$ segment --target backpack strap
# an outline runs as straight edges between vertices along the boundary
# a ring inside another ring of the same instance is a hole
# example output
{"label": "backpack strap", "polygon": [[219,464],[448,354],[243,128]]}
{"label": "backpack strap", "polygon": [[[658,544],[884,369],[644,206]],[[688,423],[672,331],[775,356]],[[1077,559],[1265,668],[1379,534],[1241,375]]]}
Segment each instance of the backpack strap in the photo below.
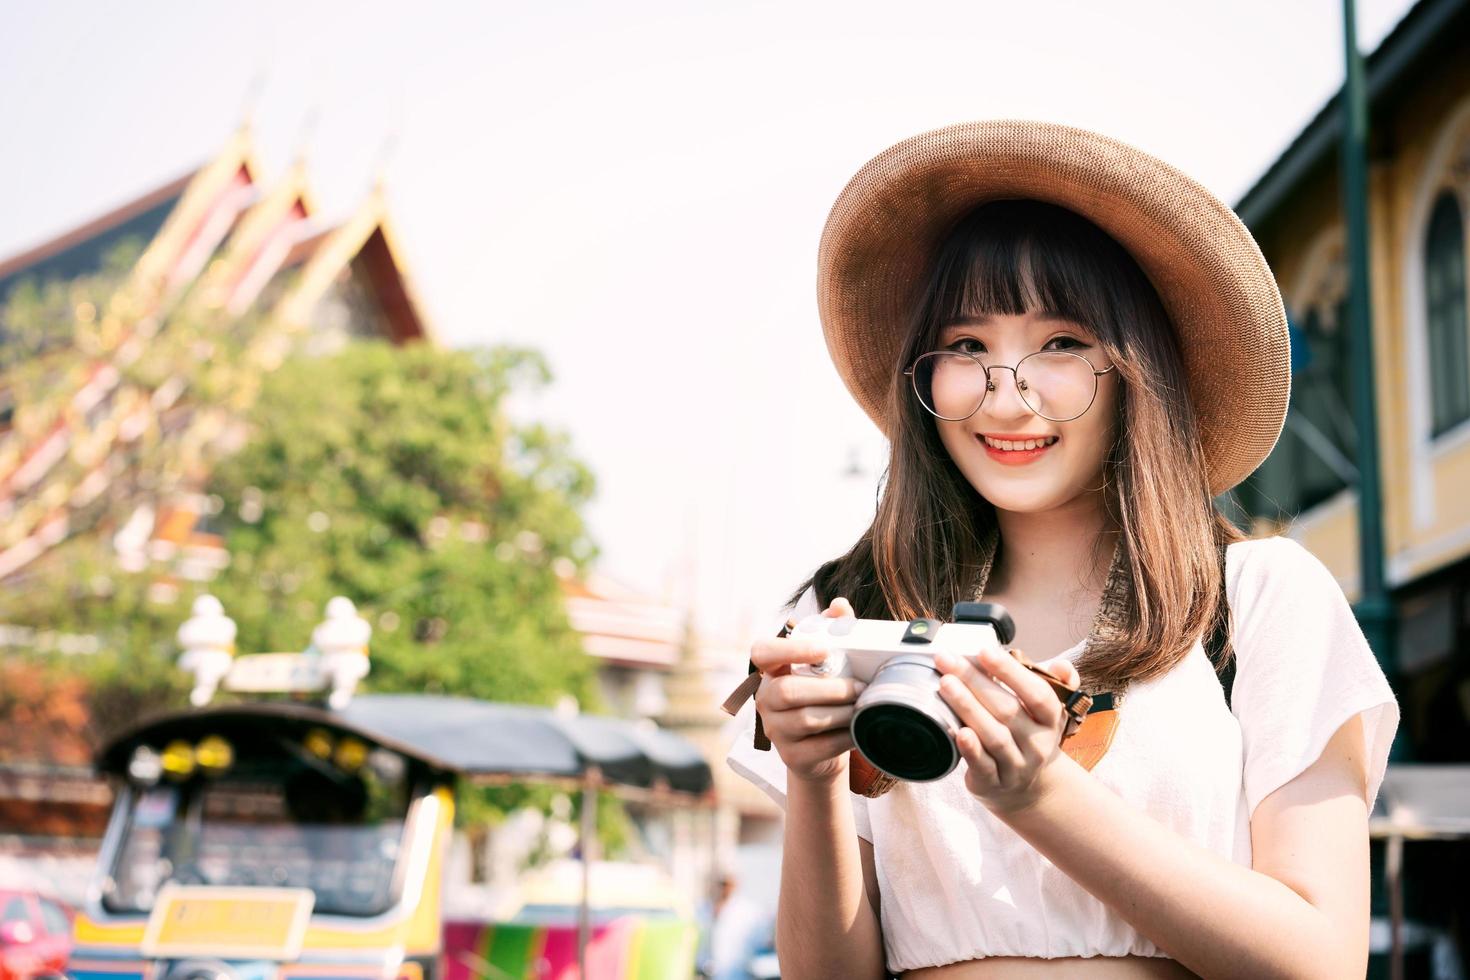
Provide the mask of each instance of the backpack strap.
{"label": "backpack strap", "polygon": [[1230,640],[1230,610],[1226,586],[1226,542],[1221,542],[1217,546],[1220,581],[1217,603],[1212,623],[1204,638],[1203,645],[1222,685],[1226,706],[1230,707],[1236,666],[1236,662]]}

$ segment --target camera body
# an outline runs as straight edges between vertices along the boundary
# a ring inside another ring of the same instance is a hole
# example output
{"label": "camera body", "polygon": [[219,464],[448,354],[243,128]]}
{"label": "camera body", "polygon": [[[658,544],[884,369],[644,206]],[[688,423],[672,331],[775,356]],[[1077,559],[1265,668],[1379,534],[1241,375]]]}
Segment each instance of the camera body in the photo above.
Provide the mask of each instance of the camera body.
{"label": "camera body", "polygon": [[934,619],[896,621],[810,616],[796,625],[789,636],[827,647],[827,658],[819,664],[794,667],[792,671],[820,676],[850,676],[869,685],[858,697],[850,729],[857,748],[874,767],[902,781],[930,781],[946,777],[961,760],[954,735],[963,725],[940,694],[941,675],[933,662],[939,652],[970,658],[985,649],[1002,650],[1014,639],[1015,627],[1008,613],[997,603],[968,602],[954,606],[954,622],[947,623]]}

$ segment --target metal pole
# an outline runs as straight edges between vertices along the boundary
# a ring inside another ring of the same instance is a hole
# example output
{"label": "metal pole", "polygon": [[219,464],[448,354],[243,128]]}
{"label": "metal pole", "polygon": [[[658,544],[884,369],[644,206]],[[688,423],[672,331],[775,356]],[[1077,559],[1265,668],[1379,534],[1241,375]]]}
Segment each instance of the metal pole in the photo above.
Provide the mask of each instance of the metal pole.
{"label": "metal pole", "polygon": [[718,877],[721,867],[720,840],[721,819],[720,808],[716,805],[711,805],[708,810],[709,814],[708,830],[709,838],[709,859],[706,870],[705,893],[708,897],[712,907],[718,896]]}
{"label": "metal pole", "polygon": [[1404,980],[1403,920],[1404,916],[1402,869],[1403,836],[1395,831],[1386,841],[1385,860],[1390,898],[1391,943],[1390,950],[1390,980]]}
{"label": "metal pole", "polygon": [[1367,131],[1368,121],[1362,59],[1356,40],[1354,0],[1343,0],[1344,38],[1346,73],[1342,96],[1343,132],[1341,171],[1349,266],[1348,310],[1353,412],[1358,429],[1358,517],[1361,594],[1354,612],[1381,667],[1392,683],[1396,674],[1393,649],[1394,610],[1385,585],[1382,508],[1376,408],[1374,356],[1372,332],[1368,218]]}
{"label": "metal pole", "polygon": [[585,772],[581,795],[580,835],[579,846],[581,858],[581,896],[578,923],[578,964],[580,980],[587,980],[588,976],[586,957],[591,938],[590,903],[590,869],[596,853],[597,844],[596,829],[596,812],[600,771],[594,767],[589,767]]}

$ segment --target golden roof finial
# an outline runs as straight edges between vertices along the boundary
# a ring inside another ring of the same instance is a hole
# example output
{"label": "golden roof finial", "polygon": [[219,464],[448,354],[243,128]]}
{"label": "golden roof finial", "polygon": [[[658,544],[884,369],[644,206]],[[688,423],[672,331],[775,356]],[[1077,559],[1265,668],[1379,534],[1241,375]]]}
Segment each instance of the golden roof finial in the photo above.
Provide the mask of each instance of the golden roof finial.
{"label": "golden roof finial", "polygon": [[319,106],[313,105],[307,111],[303,118],[297,139],[294,160],[297,166],[303,166],[307,157],[307,149],[311,140],[314,136],[319,123],[321,114]]}
{"label": "golden roof finial", "polygon": [[242,102],[240,122],[237,128],[237,133],[243,137],[248,137],[252,132],[258,107],[262,98],[266,82],[266,71],[263,65],[258,65],[248,85]]}
{"label": "golden roof finial", "polygon": [[399,146],[399,137],[396,127],[385,135],[376,155],[372,168],[370,189],[372,193],[381,195],[386,185],[387,172],[397,154]]}

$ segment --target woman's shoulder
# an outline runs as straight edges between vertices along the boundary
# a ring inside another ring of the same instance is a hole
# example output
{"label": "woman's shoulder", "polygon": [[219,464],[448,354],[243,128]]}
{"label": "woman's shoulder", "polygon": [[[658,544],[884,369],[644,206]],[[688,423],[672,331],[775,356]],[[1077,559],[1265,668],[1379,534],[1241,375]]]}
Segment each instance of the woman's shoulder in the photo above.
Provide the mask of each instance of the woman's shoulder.
{"label": "woman's shoulder", "polygon": [[1250,540],[1231,545],[1227,551],[1226,583],[1232,623],[1232,636],[1238,657],[1249,659],[1254,648],[1279,646],[1300,650],[1319,641],[1361,643],[1361,634],[1341,586],[1323,562],[1295,540],[1280,536]]}
{"label": "woman's shoulder", "polygon": [[1232,600],[1237,593],[1266,589],[1273,590],[1284,589],[1290,592],[1341,593],[1341,588],[1330,571],[1319,559],[1296,540],[1282,536],[1270,536],[1239,541],[1228,546],[1226,576]]}
{"label": "woman's shoulder", "polygon": [[1241,542],[1227,550],[1227,581],[1230,604],[1232,646],[1238,665],[1230,707],[1241,725],[1245,755],[1244,781],[1248,811],[1253,813],[1258,803],[1308,767],[1345,722],[1359,713],[1363,716],[1361,757],[1368,760],[1368,804],[1372,803],[1385,772],[1388,749],[1400,718],[1394,696],[1339,584],[1325,564],[1298,542],[1281,536]]}

